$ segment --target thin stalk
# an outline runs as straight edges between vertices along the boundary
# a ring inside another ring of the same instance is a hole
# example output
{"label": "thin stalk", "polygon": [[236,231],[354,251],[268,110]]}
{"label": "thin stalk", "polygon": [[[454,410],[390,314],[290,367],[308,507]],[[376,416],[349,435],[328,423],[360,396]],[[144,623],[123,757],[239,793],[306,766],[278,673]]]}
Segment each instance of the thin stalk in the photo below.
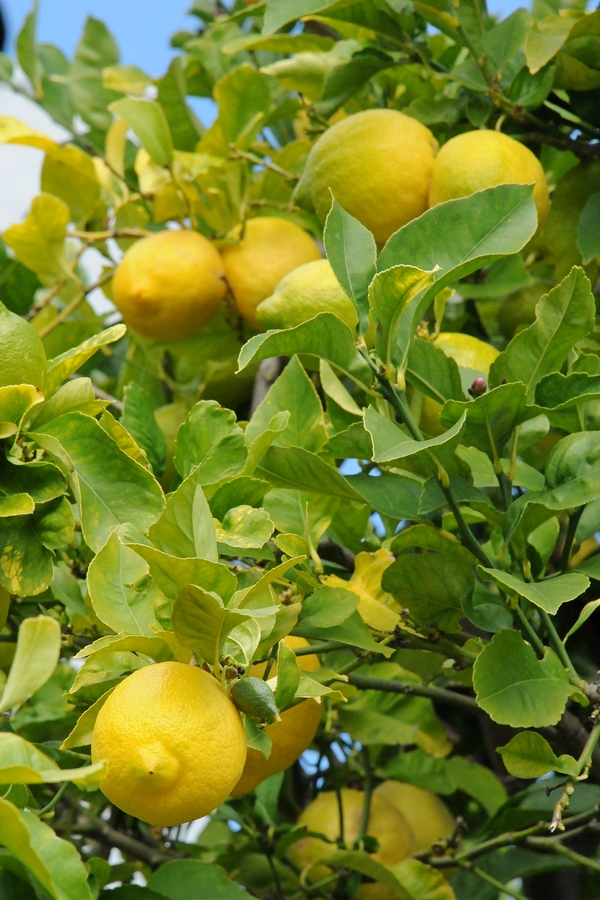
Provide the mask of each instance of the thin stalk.
{"label": "thin stalk", "polygon": [[66,791],[67,787],[69,786],[69,782],[63,782],[63,783],[49,803],[41,809],[37,811],[38,818],[46,814],[54,810],[54,809]]}
{"label": "thin stalk", "polygon": [[90,293],[109,281],[113,276],[113,271],[110,271],[93,284],[87,287],[76,296],[57,316],[38,332],[40,338],[44,338],[67,320],[72,313],[76,310]]}
{"label": "thin stalk", "polygon": [[497,475],[502,500],[502,504],[505,511],[508,510],[512,502],[512,483],[509,477],[501,470]]}
{"label": "thin stalk", "polygon": [[560,561],[560,567],[563,572],[567,571],[569,567],[570,559],[574,541],[576,536],[576,532],[584,507],[582,506],[575,510],[569,518],[568,523],[567,531],[564,544],[562,549]]}
{"label": "thin stalk", "polygon": [[472,873],[481,880],[489,884],[501,892],[512,897],[515,900],[528,900],[528,898],[520,891],[503,883],[492,876],[488,873],[478,867],[471,865],[461,866]]}
{"label": "thin stalk", "polygon": [[455,518],[461,536],[465,545],[478,560],[487,568],[497,568],[497,563],[489,558],[477,540],[468,526],[457,503],[456,502],[450,488],[445,486],[440,483],[440,487]]}
{"label": "thin stalk", "polygon": [[364,788],[364,800],[359,829],[355,843],[355,849],[359,849],[362,841],[367,833],[370,813],[371,800],[373,788],[373,774],[368,746],[364,746],[361,751],[365,769]]}
{"label": "thin stalk", "polygon": [[532,837],[527,840],[527,845],[536,850],[545,849],[558,855],[561,855],[569,859],[578,865],[586,867],[595,871],[600,872],[600,863],[592,858],[584,856],[569,848],[557,840],[550,838],[540,838]]}
{"label": "thin stalk", "polygon": [[581,680],[578,676],[565,647],[558,634],[550,616],[546,611],[540,609],[539,614],[547,633],[551,645],[559,658],[576,684],[580,684]]}
{"label": "thin stalk", "polygon": [[544,658],[546,652],[546,648],[532,626],[517,600],[517,604],[514,609],[521,625],[529,638],[530,642],[535,650],[540,659]]}
{"label": "thin stalk", "polygon": [[580,775],[584,773],[591,763],[593,753],[597,743],[600,738],[600,724],[596,724],[591,731],[585,746],[578,760]]}
{"label": "thin stalk", "polygon": [[477,703],[472,697],[432,685],[425,685],[371,677],[352,673],[347,676],[347,682],[363,690],[374,690],[426,697],[431,699],[461,707],[474,713],[478,711]]}
{"label": "thin stalk", "polygon": [[510,464],[508,476],[512,485],[514,481],[516,470],[518,441],[520,430],[520,426],[517,426],[514,431],[512,443],[511,447]]}

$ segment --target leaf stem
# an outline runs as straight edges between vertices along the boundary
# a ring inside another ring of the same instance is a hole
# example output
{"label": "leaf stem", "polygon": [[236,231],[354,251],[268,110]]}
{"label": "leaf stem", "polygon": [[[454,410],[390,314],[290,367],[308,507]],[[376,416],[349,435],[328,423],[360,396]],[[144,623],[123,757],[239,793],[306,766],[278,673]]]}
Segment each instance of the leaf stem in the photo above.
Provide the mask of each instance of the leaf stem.
{"label": "leaf stem", "polygon": [[571,661],[567,651],[557,632],[553,622],[550,616],[545,610],[539,609],[540,618],[543,623],[551,645],[562,663],[568,671],[575,684],[580,685],[581,681]]}
{"label": "leaf stem", "polygon": [[54,809],[64,794],[69,784],[66,780],[59,788],[53,797],[48,804],[41,809],[35,812],[40,817],[54,810]]}
{"label": "leaf stem", "polygon": [[529,621],[525,613],[521,607],[518,598],[514,610],[522,627],[529,639],[532,645],[540,659],[544,658],[546,651],[546,649],[540,638]]}
{"label": "leaf stem", "polygon": [[578,760],[579,766],[579,774],[582,775],[591,764],[593,752],[600,737],[600,724],[596,724],[591,731],[585,746]]}
{"label": "leaf stem", "polygon": [[363,759],[365,771],[364,786],[364,799],[359,828],[355,844],[355,849],[360,849],[360,845],[367,833],[373,787],[373,773],[369,750],[368,746],[362,746],[361,755]]}
{"label": "leaf stem", "polygon": [[569,518],[566,535],[561,554],[560,563],[561,571],[566,572],[569,568],[571,553],[575,539],[578,524],[585,507],[581,506],[574,510]]}
{"label": "leaf stem", "polygon": [[592,858],[584,856],[563,844],[555,839],[551,838],[531,837],[525,843],[533,849],[545,849],[558,855],[564,856],[578,865],[583,866],[595,871],[600,872],[600,863]]}

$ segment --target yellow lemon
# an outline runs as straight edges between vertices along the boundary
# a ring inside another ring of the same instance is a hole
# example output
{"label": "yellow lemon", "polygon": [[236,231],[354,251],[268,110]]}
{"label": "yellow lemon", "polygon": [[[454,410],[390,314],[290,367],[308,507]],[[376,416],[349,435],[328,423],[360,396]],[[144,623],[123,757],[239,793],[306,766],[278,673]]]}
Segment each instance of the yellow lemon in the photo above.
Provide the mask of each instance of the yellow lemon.
{"label": "yellow lemon", "polygon": [[[444,351],[446,355],[454,359],[458,365],[464,368],[472,369],[487,375],[491,365],[499,354],[498,350],[491,345],[472,336],[460,333],[450,332],[442,332],[435,340],[435,345]],[[421,428],[429,435],[436,435],[441,434],[443,430],[440,424],[441,405],[428,397],[424,397],[420,421]]]}
{"label": "yellow lemon", "polygon": [[198,818],[209,813],[227,798],[240,777],[246,759],[246,737],[241,718],[227,692],[213,676],[197,667],[175,662],[166,662],[145,667],[135,672],[118,685],[101,709],[95,724],[92,745],[92,760],[108,760],[107,776],[101,784],[101,789],[109,801],[127,813],[154,825],[172,826]]}
{"label": "yellow lemon", "polygon": [[537,208],[539,227],[543,227],[549,207],[549,194],[544,171],[537,157],[521,143],[503,133],[492,130],[474,130],[456,136],[443,145],[436,158],[429,194],[429,205],[433,206],[451,199],[468,196],[480,190],[507,183],[534,184],[533,197]]}
{"label": "yellow lemon", "polygon": [[260,217],[247,220],[242,238],[238,244],[223,246],[222,253],[226,276],[241,317],[253,329],[262,330],[256,318],[256,310],[259,304],[273,293],[281,279],[297,267],[313,260],[321,259],[321,255],[314,240],[298,226],[288,220],[276,217]]}
{"label": "yellow lemon", "polygon": [[[267,726],[265,730],[272,740],[272,750],[268,759],[259,751],[248,747],[246,762],[241,778],[231,793],[235,798],[252,790],[265,779],[288,768],[308,748],[316,733],[321,717],[323,707],[314,700],[308,699],[282,712],[280,721]],[[303,671],[313,671],[321,667],[317,655],[310,654],[298,657],[298,664]],[[300,637],[288,636],[284,639],[287,646],[293,649],[309,645],[307,641]],[[251,674],[260,678],[265,671],[266,663],[252,667]],[[274,666],[270,673],[272,678],[277,670]]]}
{"label": "yellow lemon", "polygon": [[[372,858],[384,865],[390,865],[408,857],[415,851],[415,841],[406,819],[393,804],[380,794],[371,796],[367,833],[377,839],[379,848]],[[310,831],[317,832],[334,841],[340,836],[340,826],[338,802],[336,792],[323,792],[301,813],[297,824],[306,825]],[[358,837],[364,802],[364,792],[344,788],[341,792],[343,815],[343,836],[346,847],[351,848]],[[315,837],[305,837],[290,847],[289,856],[300,869],[327,859],[338,849],[335,843],[330,843]],[[315,882],[328,876],[327,866],[318,866],[311,870],[310,878]]]}
{"label": "yellow lemon", "polygon": [[415,852],[420,852],[431,848],[438,840],[450,837],[454,831],[455,821],[450,811],[440,798],[430,791],[409,784],[396,781],[386,781],[377,787],[374,792],[374,796],[381,796],[393,804],[402,814],[406,820],[415,838]]}
{"label": "yellow lemon", "polygon": [[222,260],[217,250],[205,237],[191,230],[166,230],[141,239],[128,249],[113,278],[113,299],[125,322],[144,336],[160,341],[174,341],[183,339],[195,334],[215,316],[226,290]]}
{"label": "yellow lemon", "polygon": [[42,342],[35,328],[23,318],[7,309],[4,305],[0,302],[0,386],[4,386],[20,384],[29,384],[41,390],[44,386],[46,373],[46,356]]}
{"label": "yellow lemon", "polygon": [[394,110],[378,109],[360,112],[342,119],[326,131],[311,149],[303,176],[297,190],[297,197],[310,199],[320,220],[324,222],[331,205],[331,192],[344,209],[360,221],[374,234],[376,242],[381,245],[398,229],[425,211],[437,144],[431,132],[417,120]]}
{"label": "yellow lemon", "polygon": [[300,266],[288,274],[280,281],[272,295],[260,303],[256,311],[256,319],[265,329],[290,328],[307,321],[322,312],[330,312],[336,315],[354,331],[357,323],[356,311],[353,303],[343,290],[336,277],[328,259],[318,259]]}

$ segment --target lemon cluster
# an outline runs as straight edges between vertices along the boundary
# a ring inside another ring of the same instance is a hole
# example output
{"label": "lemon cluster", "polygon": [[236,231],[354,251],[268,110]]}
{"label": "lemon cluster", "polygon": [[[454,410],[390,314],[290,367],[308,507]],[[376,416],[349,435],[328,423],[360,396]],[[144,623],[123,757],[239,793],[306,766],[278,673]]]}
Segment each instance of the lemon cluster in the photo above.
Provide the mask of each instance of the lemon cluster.
{"label": "lemon cluster", "polygon": [[[324,311],[332,311],[353,328],[357,315],[312,236],[288,218],[261,216],[246,221],[219,250],[206,238],[190,230],[166,230],[141,239],[128,250],[116,271],[113,284],[113,298],[126,323],[142,335],[161,342],[183,340],[199,332],[215,315],[228,290],[242,320],[250,330],[293,327]],[[294,197],[299,204],[310,207],[323,224],[334,198],[371,231],[381,247],[394,232],[433,206],[503,183],[532,184],[540,228],[545,220],[550,202],[543,168],[533,153],[516,140],[498,131],[476,130],[453,137],[440,149],[431,131],[415,119],[395,110],[374,109],[339,118],[313,145]]]}

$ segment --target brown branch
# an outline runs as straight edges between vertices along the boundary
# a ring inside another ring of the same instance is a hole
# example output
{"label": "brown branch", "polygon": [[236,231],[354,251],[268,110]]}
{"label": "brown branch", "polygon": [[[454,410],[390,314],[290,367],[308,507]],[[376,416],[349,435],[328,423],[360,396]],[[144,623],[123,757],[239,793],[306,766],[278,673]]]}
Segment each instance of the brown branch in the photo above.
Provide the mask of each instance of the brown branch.
{"label": "brown branch", "polygon": [[152,867],[157,867],[162,863],[179,857],[171,851],[154,849],[143,842],[122,833],[101,820],[97,819],[79,822],[74,828],[74,833],[80,833],[92,836],[107,846],[114,847],[131,856],[146,863]]}

